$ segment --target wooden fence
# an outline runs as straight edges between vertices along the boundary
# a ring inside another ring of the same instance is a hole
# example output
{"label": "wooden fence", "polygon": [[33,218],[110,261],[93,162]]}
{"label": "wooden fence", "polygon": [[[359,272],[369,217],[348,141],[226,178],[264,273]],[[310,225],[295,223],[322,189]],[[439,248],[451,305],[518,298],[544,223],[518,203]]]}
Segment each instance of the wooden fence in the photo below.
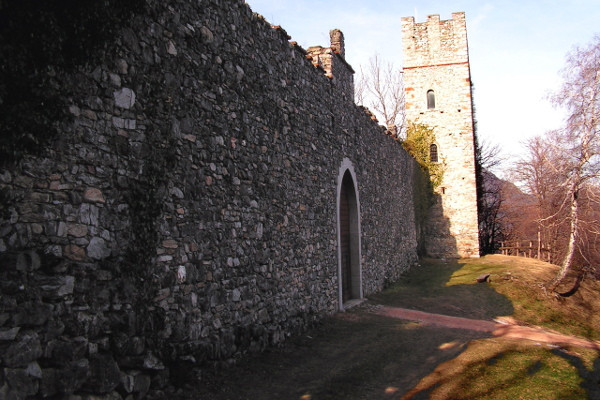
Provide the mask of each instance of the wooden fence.
{"label": "wooden fence", "polygon": [[539,259],[543,261],[551,262],[551,252],[549,246],[545,246],[537,241],[530,241],[515,240],[513,241],[505,241],[501,242],[501,246],[499,249],[503,255],[518,256]]}

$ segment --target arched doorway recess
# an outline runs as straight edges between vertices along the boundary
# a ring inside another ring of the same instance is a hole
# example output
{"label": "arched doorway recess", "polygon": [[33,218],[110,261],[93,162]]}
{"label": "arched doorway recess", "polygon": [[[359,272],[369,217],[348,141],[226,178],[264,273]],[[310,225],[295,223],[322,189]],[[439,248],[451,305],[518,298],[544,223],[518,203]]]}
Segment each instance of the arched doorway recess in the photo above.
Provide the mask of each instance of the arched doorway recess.
{"label": "arched doorway recess", "polygon": [[339,306],[340,310],[344,310],[344,305],[353,300],[362,298],[362,286],[360,229],[360,205],[356,181],[356,177],[352,163],[346,158],[343,162],[338,174],[337,207],[338,249],[338,282]]}

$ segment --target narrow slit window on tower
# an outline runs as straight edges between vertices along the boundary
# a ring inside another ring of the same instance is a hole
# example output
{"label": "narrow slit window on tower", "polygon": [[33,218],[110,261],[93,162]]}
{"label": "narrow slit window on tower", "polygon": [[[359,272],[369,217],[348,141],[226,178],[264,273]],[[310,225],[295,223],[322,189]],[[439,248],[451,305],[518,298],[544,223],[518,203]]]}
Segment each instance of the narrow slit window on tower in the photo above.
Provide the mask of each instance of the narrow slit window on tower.
{"label": "narrow slit window on tower", "polygon": [[427,93],[427,109],[435,109],[435,94],[433,90],[428,90]]}
{"label": "narrow slit window on tower", "polygon": [[438,148],[436,144],[431,144],[430,147],[430,161],[433,162],[438,162]]}

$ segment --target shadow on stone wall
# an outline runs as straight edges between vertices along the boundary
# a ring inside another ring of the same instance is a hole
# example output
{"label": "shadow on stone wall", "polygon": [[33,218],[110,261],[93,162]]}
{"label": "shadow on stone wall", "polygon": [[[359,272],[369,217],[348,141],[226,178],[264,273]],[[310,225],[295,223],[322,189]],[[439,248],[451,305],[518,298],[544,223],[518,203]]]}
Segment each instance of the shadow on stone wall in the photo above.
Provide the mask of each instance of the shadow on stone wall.
{"label": "shadow on stone wall", "polygon": [[451,234],[451,227],[449,218],[445,216],[441,197],[438,193],[433,195],[433,203],[429,209],[424,230],[425,255],[432,258],[460,258],[456,237]]}
{"label": "shadow on stone wall", "polygon": [[3,253],[0,259],[0,351],[5,372],[0,380],[0,398],[23,398],[27,396],[47,397],[83,391],[88,393],[107,394],[120,387],[124,394],[132,393],[143,398],[148,391],[152,381],[159,388],[167,384],[170,373],[149,348],[147,339],[140,330],[140,326],[151,326],[158,332],[160,328],[153,312],[140,313],[132,307],[140,294],[137,285],[125,278],[115,263],[106,260],[101,263],[87,263],[75,262],[28,250]]}

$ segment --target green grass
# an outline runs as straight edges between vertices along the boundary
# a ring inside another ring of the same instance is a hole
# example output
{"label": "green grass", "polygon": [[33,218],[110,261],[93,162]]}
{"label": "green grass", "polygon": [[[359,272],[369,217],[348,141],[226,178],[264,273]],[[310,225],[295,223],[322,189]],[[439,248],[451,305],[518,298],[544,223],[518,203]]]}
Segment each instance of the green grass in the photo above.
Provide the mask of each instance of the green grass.
{"label": "green grass", "polygon": [[[424,260],[421,265],[411,270],[398,282],[383,292],[370,297],[373,301],[395,306],[410,308],[428,312],[479,319],[492,319],[502,316],[510,316],[522,323],[545,327],[563,333],[600,341],[600,285],[598,281],[586,280],[578,292],[569,298],[559,298],[543,290],[543,285],[552,279],[558,267],[549,264],[524,258],[497,256],[488,256],[479,259],[459,260],[454,261]],[[477,283],[476,278],[484,274],[490,274],[490,283]]]}
{"label": "green grass", "polygon": [[[537,347],[524,347],[511,343],[497,343],[489,349],[489,343],[480,342],[473,345],[461,356],[461,363],[453,362],[459,367],[454,370],[454,374],[448,375],[445,379],[445,385],[439,385],[430,398],[487,399],[587,399],[586,391],[581,385],[584,381],[576,367],[570,364],[568,360],[548,349]],[[486,357],[481,357],[482,352]]]}
{"label": "green grass", "polygon": [[395,306],[415,309],[428,312],[477,319],[492,319],[499,315],[509,315],[513,313],[513,305],[506,297],[500,294],[486,284],[473,284],[479,273],[480,268],[475,268],[469,271],[463,265],[454,261],[424,260],[421,265],[412,269],[397,283],[381,293],[370,296],[373,301]]}
{"label": "green grass", "polygon": [[597,384],[598,371],[594,371],[591,361],[598,357],[596,353],[588,350],[570,351],[541,347],[515,341],[484,339],[472,342],[466,351],[454,359],[438,366],[433,373],[421,380],[403,399],[410,399],[420,394],[428,393],[430,399],[528,399],[583,399],[592,398],[586,388]]}
{"label": "green grass", "polygon": [[[393,286],[380,294],[373,296],[373,300],[387,304],[445,314],[484,319],[508,316],[524,324],[535,325],[569,334],[596,340],[600,339],[600,299],[598,295],[600,288],[597,281],[587,281],[573,297],[559,299],[542,288],[556,273],[556,266],[527,259],[497,256],[489,256],[479,259],[452,261],[424,260],[418,269],[414,269]],[[438,366],[435,371],[420,381],[403,399],[420,398],[425,394],[431,399],[580,399],[592,398],[586,388],[599,387],[600,360],[598,351],[576,348],[563,350],[532,342],[510,339],[490,338],[476,340],[458,357]],[[476,277],[490,273],[490,282],[477,284]]]}
{"label": "green grass", "polygon": [[[523,258],[495,256],[489,256],[478,260],[468,260],[462,266],[449,280],[449,284],[456,284],[479,275],[484,272],[491,273],[491,281],[488,286],[512,303],[514,310],[512,314],[507,314],[524,323],[545,327],[563,333],[600,341],[600,285],[598,281],[587,280],[576,294],[568,298],[560,298],[544,290],[543,286],[554,277],[558,267],[553,265]],[[571,277],[565,284],[563,289],[569,289],[571,284],[575,281],[575,277]]]}

